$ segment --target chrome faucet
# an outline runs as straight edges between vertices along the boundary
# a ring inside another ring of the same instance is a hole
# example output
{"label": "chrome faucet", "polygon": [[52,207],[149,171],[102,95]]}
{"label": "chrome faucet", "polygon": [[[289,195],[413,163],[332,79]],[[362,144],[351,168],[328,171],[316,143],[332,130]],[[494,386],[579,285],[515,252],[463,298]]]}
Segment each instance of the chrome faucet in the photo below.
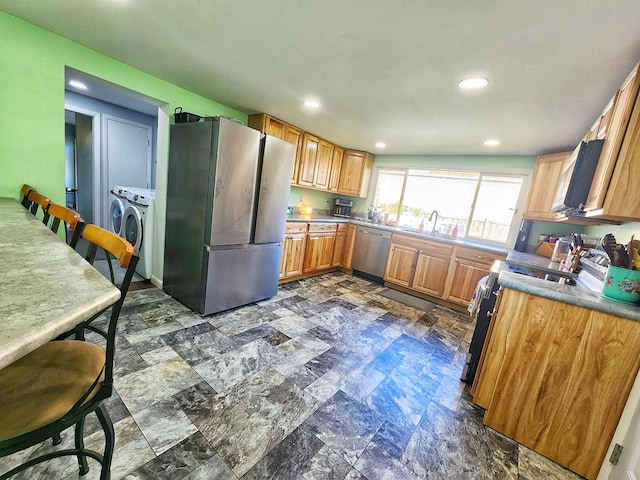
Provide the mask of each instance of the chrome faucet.
{"label": "chrome faucet", "polygon": [[437,210],[433,210],[430,215],[428,221],[431,222],[435,213],[435,220],[433,223],[432,229],[431,233],[434,234],[435,232],[437,222],[438,218],[438,214]]}

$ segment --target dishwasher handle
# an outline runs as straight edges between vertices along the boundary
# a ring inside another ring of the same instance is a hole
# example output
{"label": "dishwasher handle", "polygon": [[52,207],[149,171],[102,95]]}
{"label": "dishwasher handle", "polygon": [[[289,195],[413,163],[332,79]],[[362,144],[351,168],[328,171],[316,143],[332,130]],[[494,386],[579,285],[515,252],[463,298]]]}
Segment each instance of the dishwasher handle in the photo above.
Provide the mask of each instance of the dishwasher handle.
{"label": "dishwasher handle", "polygon": [[391,232],[382,231],[378,230],[374,230],[360,227],[357,231],[359,233],[365,234],[374,235],[384,238],[391,238]]}

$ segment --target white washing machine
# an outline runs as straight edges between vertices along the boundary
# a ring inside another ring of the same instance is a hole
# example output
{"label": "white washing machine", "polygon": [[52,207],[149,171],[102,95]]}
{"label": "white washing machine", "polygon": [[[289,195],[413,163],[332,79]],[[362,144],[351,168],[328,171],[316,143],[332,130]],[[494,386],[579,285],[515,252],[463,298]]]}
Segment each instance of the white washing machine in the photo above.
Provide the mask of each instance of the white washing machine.
{"label": "white washing machine", "polygon": [[152,254],[154,239],[154,221],[155,199],[155,190],[130,187],[121,187],[126,201],[125,208],[122,218],[122,222],[121,235],[131,243],[139,256],[139,260],[135,272],[146,279],[150,279],[152,267]]}
{"label": "white washing machine", "polygon": [[124,194],[124,188],[120,186],[115,186],[111,191],[112,196],[111,200],[109,216],[109,229],[118,235],[122,236],[122,222],[124,213],[128,205],[128,201]]}

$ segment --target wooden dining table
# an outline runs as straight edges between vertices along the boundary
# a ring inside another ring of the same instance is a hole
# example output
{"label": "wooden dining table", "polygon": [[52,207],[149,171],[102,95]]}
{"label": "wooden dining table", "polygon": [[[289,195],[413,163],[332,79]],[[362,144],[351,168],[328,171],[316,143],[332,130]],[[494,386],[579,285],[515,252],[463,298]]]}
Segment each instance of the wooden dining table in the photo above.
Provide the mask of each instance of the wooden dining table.
{"label": "wooden dining table", "polygon": [[62,334],[116,302],[120,297],[120,291],[96,269],[13,198],[0,197],[0,369]]}

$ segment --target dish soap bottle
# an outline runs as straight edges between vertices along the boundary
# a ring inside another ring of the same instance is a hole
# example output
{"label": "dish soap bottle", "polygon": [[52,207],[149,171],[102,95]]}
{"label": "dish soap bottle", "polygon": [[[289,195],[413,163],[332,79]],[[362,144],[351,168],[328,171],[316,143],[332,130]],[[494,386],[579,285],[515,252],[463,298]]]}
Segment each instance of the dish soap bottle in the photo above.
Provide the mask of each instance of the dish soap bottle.
{"label": "dish soap bottle", "polygon": [[423,232],[424,228],[424,219],[422,219],[420,225],[419,223],[418,230],[419,232]]}

